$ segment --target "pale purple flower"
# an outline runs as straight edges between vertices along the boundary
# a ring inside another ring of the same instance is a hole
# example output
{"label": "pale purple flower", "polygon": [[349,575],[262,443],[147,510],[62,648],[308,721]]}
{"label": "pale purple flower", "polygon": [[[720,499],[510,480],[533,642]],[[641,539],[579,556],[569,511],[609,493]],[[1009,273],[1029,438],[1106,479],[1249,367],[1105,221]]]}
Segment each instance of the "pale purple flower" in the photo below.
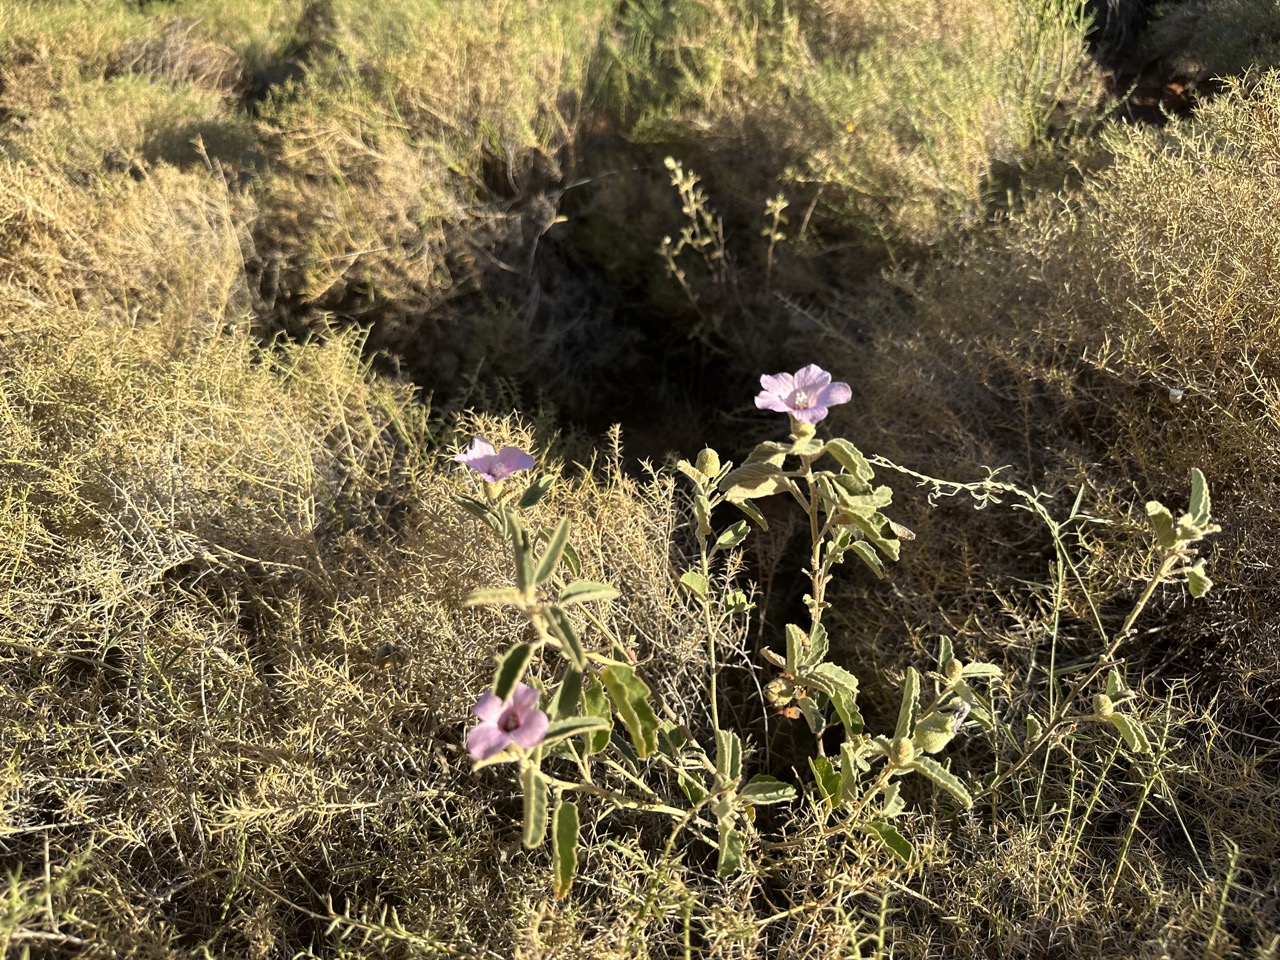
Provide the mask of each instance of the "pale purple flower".
{"label": "pale purple flower", "polygon": [[842,382],[831,382],[831,374],[814,364],[809,364],[793,374],[761,375],[760,382],[763,390],[755,399],[757,408],[787,413],[796,419],[812,425],[824,419],[830,406],[848,402],[852,395],[850,385]]}
{"label": "pale purple flower", "polygon": [[499,452],[483,437],[475,436],[469,448],[452,459],[478,472],[486,481],[497,482],[516,472],[532,468],[536,462],[532,456],[515,446],[505,446]]}
{"label": "pale purple flower", "polygon": [[470,730],[467,737],[467,751],[478,761],[486,760],[505,750],[512,742],[527,750],[537,746],[545,737],[549,724],[548,716],[537,708],[539,690],[519,682],[508,701],[502,701],[491,691],[485,691],[471,711],[483,721]]}

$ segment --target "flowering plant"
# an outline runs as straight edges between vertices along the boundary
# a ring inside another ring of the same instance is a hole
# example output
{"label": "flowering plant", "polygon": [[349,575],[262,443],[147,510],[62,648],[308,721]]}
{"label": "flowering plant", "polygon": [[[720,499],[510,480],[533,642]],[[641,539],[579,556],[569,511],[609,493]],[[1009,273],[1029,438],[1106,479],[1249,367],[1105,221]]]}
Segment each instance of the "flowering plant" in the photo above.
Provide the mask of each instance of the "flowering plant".
{"label": "flowering plant", "polygon": [[[524,843],[537,848],[551,831],[553,887],[557,897],[568,894],[577,866],[581,798],[608,810],[629,809],[673,818],[670,845],[686,829],[716,847],[718,875],[729,877],[742,866],[758,806],[792,802],[803,788],[818,810],[840,821],[839,829],[863,833],[905,863],[914,862],[914,848],[894,823],[907,809],[901,780],[915,773],[967,808],[975,802],[973,785],[938,758],[956,738],[971,729],[988,730],[1015,758],[985,781],[982,796],[990,796],[1042,750],[1052,749],[1066,728],[1092,723],[1110,725],[1136,755],[1152,749],[1139,719],[1118,707],[1133,699],[1118,668],[1117,652],[1159,584],[1182,578],[1197,597],[1212,585],[1194,546],[1219,528],[1211,523],[1208,492],[1201,472],[1192,470],[1191,509],[1178,519],[1158,501],[1146,504],[1156,538],[1158,564],[1133,610],[1092,666],[1057,673],[1051,682],[1069,684],[1052,698],[1053,712],[1045,720],[1028,713],[1025,737],[997,713],[988,688],[1004,679],[996,664],[963,661],[949,638],[941,637],[932,669],[906,668],[893,731],[868,732],[859,705],[859,677],[845,664],[834,662],[824,616],[835,567],[852,557],[880,579],[915,534],[883,513],[893,505],[893,490],[876,482],[876,467],[894,470],[931,489],[931,497],[968,493],[983,507],[1011,494],[1046,523],[1060,546],[1059,529],[1039,496],[990,478],[970,484],[938,480],[863,453],[846,438],[820,439],[815,428],[832,406],[850,401],[852,390],[813,363],[795,372],[762,376],[756,407],[789,415],[789,439],[761,443],[736,467],[710,448],[676,466],[692,484],[693,533],[698,547],[695,565],[678,580],[704,614],[711,673],[706,705],[711,727],[662,705],[657,708],[627,644],[597,616],[589,617],[604,642],[582,638],[567,612],[574,606],[607,602],[619,594],[610,585],[583,579],[566,517],[553,528],[529,529],[522,513],[540,502],[554,481],[536,477],[518,498],[503,491],[500,479],[534,464],[530,455],[510,446],[496,453],[478,437],[467,454],[456,458],[485,476],[484,500],[459,495],[457,502],[509,543],[514,563],[514,585],[476,590],[466,604],[513,607],[532,627],[529,637],[499,655],[491,689],[481,695],[473,711],[481,721],[467,734],[467,749],[479,766],[514,762],[524,798]],[[814,739],[808,778],[793,784],[747,770],[742,735],[721,720],[716,642],[718,625],[751,609],[744,591],[712,586],[750,533],[749,522],[768,528],[758,501],[781,494],[791,499],[808,519],[807,624],[786,624],[779,649],[763,648],[759,654],[779,672],[764,688],[764,699],[783,717],[804,721]],[[524,681],[537,661],[542,676],[560,676],[544,692]],[[748,518],[716,530],[720,507],[736,508]],[[545,661],[548,651],[558,655],[560,667]]]}

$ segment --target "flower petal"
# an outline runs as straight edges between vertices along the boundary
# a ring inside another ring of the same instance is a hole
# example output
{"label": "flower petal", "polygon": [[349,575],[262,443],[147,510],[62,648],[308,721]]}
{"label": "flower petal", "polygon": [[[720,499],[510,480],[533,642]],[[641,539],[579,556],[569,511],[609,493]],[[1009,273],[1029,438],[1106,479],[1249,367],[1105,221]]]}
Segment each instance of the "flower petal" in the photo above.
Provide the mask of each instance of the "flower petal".
{"label": "flower petal", "polygon": [[522,719],[532,710],[536,708],[540,695],[537,689],[523,683],[517,683],[516,688],[509,701],[512,707]]}
{"label": "flower petal", "polygon": [[453,458],[457,462],[472,466],[477,460],[487,457],[492,457],[495,453],[493,446],[481,436],[476,435],[467,449]]}
{"label": "flower petal", "polygon": [[531,749],[544,740],[549,724],[549,719],[546,714],[539,710],[533,710],[510,735],[511,739],[524,749]]}
{"label": "flower petal", "polygon": [[757,408],[777,412],[790,412],[793,408],[784,398],[775,394],[767,392],[763,392],[756,396],[755,401]]}
{"label": "flower petal", "polygon": [[796,386],[794,378],[791,374],[785,372],[774,375],[762,375],[759,380],[764,392],[784,398],[794,391]]}
{"label": "flower petal", "polygon": [[512,738],[493,723],[482,723],[471,729],[467,737],[467,749],[471,756],[477,760],[486,760],[505,749],[511,741]]}
{"label": "flower petal", "polygon": [[815,399],[816,404],[824,406],[831,406],[846,403],[851,399],[852,395],[851,387],[845,382],[835,382],[823,387]]}
{"label": "flower petal", "polygon": [[472,709],[473,713],[483,721],[496,722],[503,708],[503,702],[491,691],[486,690],[481,696]]}
{"label": "flower petal", "polygon": [[495,457],[491,469],[498,479],[502,478],[518,471],[533,468],[536,464],[536,460],[529,454],[516,446],[505,446]]}
{"label": "flower petal", "polygon": [[792,411],[792,416],[801,421],[811,425],[815,425],[826,417],[829,409],[825,406],[813,406],[808,408],[796,410]]}
{"label": "flower petal", "polygon": [[798,370],[794,376],[796,388],[811,394],[831,382],[831,374],[815,364],[810,364]]}

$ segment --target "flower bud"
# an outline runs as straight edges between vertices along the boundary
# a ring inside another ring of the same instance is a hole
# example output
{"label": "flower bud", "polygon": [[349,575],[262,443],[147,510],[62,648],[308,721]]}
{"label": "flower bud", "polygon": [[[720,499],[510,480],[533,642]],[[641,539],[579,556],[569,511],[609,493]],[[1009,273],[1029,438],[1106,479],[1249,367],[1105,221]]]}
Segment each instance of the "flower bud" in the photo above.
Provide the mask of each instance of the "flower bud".
{"label": "flower bud", "polygon": [[949,684],[954,684],[960,680],[962,676],[963,668],[963,663],[954,657],[947,660],[943,667],[943,672]]}
{"label": "flower bud", "polygon": [[774,706],[782,705],[791,701],[794,695],[794,684],[788,679],[779,677],[766,685],[764,690],[766,699]]}
{"label": "flower bud", "polygon": [[1096,716],[1102,719],[1106,719],[1113,715],[1115,711],[1114,705],[1110,697],[1106,694],[1100,693],[1093,696],[1092,701],[1093,709]]}
{"label": "flower bud", "polygon": [[709,478],[714,478],[719,472],[721,468],[720,458],[714,449],[708,447],[703,449],[698,455],[696,463],[697,469]]}
{"label": "flower bud", "polygon": [[918,752],[928,754],[936,753],[944,748],[955,736],[956,732],[951,715],[939,712],[934,712],[925,717],[917,724],[914,732],[912,744]]}
{"label": "flower bud", "polygon": [[890,763],[895,767],[903,767],[909,764],[914,758],[916,751],[911,739],[904,737],[897,737],[889,745],[888,754]]}
{"label": "flower bud", "polygon": [[816,434],[816,426],[793,415],[790,417],[793,439],[798,442],[811,438]]}

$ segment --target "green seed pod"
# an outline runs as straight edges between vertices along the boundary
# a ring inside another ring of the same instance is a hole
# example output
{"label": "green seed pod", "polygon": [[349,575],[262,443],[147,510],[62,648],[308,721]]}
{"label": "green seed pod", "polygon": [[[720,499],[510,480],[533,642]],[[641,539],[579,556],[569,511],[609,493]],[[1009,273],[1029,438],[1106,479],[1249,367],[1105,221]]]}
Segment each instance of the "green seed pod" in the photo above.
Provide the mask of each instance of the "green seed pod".
{"label": "green seed pod", "polygon": [[962,678],[963,666],[962,662],[953,657],[946,661],[943,667],[943,672],[947,680],[950,684],[954,684]]}
{"label": "green seed pod", "polygon": [[919,721],[916,726],[912,740],[915,750],[921,753],[932,754],[941,750],[954,738],[955,732],[952,715],[934,712]]}
{"label": "green seed pod", "polygon": [[774,707],[788,703],[793,699],[795,687],[793,683],[785,678],[777,678],[766,685],[764,690],[766,698]]}
{"label": "green seed pod", "polygon": [[1094,694],[1092,701],[1093,709],[1096,716],[1102,719],[1106,719],[1112,716],[1115,712],[1115,707],[1110,697],[1104,693]]}
{"label": "green seed pod", "polygon": [[713,449],[708,447],[703,449],[698,455],[696,462],[697,469],[710,478],[714,478],[719,472],[721,468],[721,462],[717,452]]}
{"label": "green seed pod", "polygon": [[905,737],[897,737],[890,744],[888,753],[890,763],[895,767],[903,767],[909,764],[914,758],[916,751],[915,746],[911,740]]}

